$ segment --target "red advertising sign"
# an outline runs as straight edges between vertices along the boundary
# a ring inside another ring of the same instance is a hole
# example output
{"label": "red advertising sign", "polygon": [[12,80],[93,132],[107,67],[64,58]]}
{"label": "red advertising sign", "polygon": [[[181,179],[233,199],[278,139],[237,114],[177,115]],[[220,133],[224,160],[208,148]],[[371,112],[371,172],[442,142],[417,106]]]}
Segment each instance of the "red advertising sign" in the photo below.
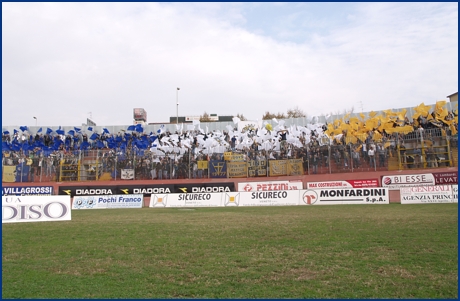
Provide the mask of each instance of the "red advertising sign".
{"label": "red advertising sign", "polygon": [[379,187],[378,180],[379,179],[363,179],[359,180],[353,180],[335,181],[313,182],[308,182],[307,185],[307,189],[316,189],[339,188],[362,188],[375,187]]}
{"label": "red advertising sign", "polygon": [[435,181],[435,185],[443,185],[454,184],[458,184],[458,172],[439,172],[437,173],[433,173],[433,174]]}

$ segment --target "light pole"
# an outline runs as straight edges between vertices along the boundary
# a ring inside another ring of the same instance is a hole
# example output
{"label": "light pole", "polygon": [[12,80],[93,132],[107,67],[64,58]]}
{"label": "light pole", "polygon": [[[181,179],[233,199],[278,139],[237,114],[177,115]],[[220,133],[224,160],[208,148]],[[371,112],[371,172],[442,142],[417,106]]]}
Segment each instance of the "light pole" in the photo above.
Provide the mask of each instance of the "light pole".
{"label": "light pole", "polygon": [[178,105],[179,107],[178,98],[178,91],[180,90],[179,86],[176,91],[176,124],[178,124]]}
{"label": "light pole", "polygon": [[36,127],[38,123],[38,118],[34,116],[33,118],[35,119]]}

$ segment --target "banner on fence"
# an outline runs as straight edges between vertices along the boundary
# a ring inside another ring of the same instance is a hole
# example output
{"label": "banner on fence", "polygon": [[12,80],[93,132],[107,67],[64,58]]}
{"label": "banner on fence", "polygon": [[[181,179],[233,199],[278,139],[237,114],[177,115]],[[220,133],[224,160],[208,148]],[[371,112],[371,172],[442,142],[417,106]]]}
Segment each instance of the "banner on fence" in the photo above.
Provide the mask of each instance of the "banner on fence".
{"label": "banner on fence", "polygon": [[30,166],[26,165],[22,164],[24,165],[20,165],[16,166],[16,170],[15,175],[16,175],[15,182],[29,182],[29,176]]}
{"label": "banner on fence", "polygon": [[227,166],[228,176],[230,178],[236,178],[247,177],[248,175],[248,164],[245,162],[227,162]]}
{"label": "banner on fence", "polygon": [[142,208],[143,204],[143,194],[138,194],[136,195],[108,195],[86,196],[80,196],[73,199],[72,209],[105,209],[128,208]]}
{"label": "banner on fence", "polygon": [[349,189],[316,189],[302,190],[301,192],[303,204],[310,205],[326,205],[349,204],[389,204],[389,197],[388,188],[351,188]]}
{"label": "banner on fence", "polygon": [[453,185],[436,185],[434,186],[428,186],[406,187],[402,187],[400,190],[400,198],[401,204],[415,204],[438,203],[458,203],[458,199],[457,184],[454,193]]}
{"label": "banner on fence", "polygon": [[248,192],[255,191],[266,191],[289,190],[303,190],[303,185],[301,181],[267,181],[265,182],[239,182],[238,184],[237,191],[244,191]]}
{"label": "banner on fence", "polygon": [[201,170],[205,170],[208,169],[208,161],[204,160],[199,160],[201,161],[197,161],[197,168]]}
{"label": "banner on fence", "polygon": [[223,160],[212,160],[208,162],[210,163],[209,164],[210,178],[227,178],[227,162]]}
{"label": "banner on fence", "polygon": [[13,195],[20,196],[30,195],[41,196],[52,195],[53,193],[53,187],[51,186],[19,186],[21,187],[15,186],[3,186],[2,189],[2,195],[5,196],[9,196]]}
{"label": "banner on fence", "polygon": [[265,160],[250,160],[248,163],[248,173],[249,177],[266,177],[267,175],[267,161]]}
{"label": "banner on fence", "polygon": [[375,187],[379,187],[378,179],[363,179],[359,180],[354,180],[334,181],[312,182],[307,182],[307,189],[320,189],[343,188],[358,188]]}
{"label": "banner on fence", "polygon": [[133,180],[135,176],[134,169],[121,169],[121,179],[132,180]]}
{"label": "banner on fence", "polygon": [[435,185],[435,181],[434,177],[432,173],[426,173],[424,174],[401,175],[397,175],[383,176],[382,179],[382,186],[390,189],[391,190],[397,190],[403,187],[420,186]]}
{"label": "banner on fence", "polygon": [[288,161],[288,165],[287,172],[289,176],[303,175],[304,171],[303,170],[303,160],[301,159],[289,159]]}
{"label": "banner on fence", "polygon": [[71,220],[71,207],[70,196],[2,196],[2,223],[29,222],[56,221]]}
{"label": "banner on fence", "polygon": [[287,160],[270,160],[269,163],[269,176],[285,176],[288,174],[287,165]]}
{"label": "banner on fence", "polygon": [[9,183],[16,182],[16,166],[3,166],[3,173],[2,182],[7,182]]}

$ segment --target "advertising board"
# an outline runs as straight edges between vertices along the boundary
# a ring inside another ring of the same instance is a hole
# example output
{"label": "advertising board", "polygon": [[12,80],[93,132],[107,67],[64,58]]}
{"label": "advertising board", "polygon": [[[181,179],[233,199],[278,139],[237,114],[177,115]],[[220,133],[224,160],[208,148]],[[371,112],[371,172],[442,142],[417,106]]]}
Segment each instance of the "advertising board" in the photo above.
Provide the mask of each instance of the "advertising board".
{"label": "advertising board", "polygon": [[2,196],[2,223],[31,222],[54,221],[60,221],[71,220],[71,211],[70,196]]}
{"label": "advertising board", "polygon": [[12,195],[19,196],[33,195],[38,196],[48,196],[53,195],[53,187],[51,186],[19,186],[21,187],[13,186],[3,186],[2,189],[2,196],[14,196]]}
{"label": "advertising board", "polygon": [[164,195],[153,194],[151,195],[149,207],[163,208],[180,207],[222,207],[222,193],[182,193],[180,194],[162,194]]}
{"label": "advertising board", "polygon": [[317,189],[301,190],[300,192],[302,199],[303,205],[327,205],[350,204],[389,204],[389,197],[388,188],[350,188],[348,189]]}
{"label": "advertising board", "polygon": [[435,185],[435,178],[432,173],[425,173],[423,174],[399,175],[382,176],[382,186],[390,189],[391,190],[397,190],[401,188],[401,187],[420,186]]}
{"label": "advertising board", "polygon": [[127,208],[142,208],[143,204],[143,194],[138,194],[136,195],[108,195],[86,196],[82,196],[74,197],[72,207],[72,209],[104,209]]}
{"label": "advertising board", "polygon": [[241,207],[246,206],[294,206],[299,205],[299,190],[280,190],[276,191],[261,191],[245,192],[225,193],[223,200],[223,206],[229,207],[230,206],[237,206]]}
{"label": "advertising board", "polygon": [[238,182],[238,191],[244,191],[248,192],[255,191],[265,191],[288,190],[299,190],[303,189],[303,185],[301,181],[266,181],[262,182]]}
{"label": "advertising board", "polygon": [[458,196],[457,187],[455,187],[455,193],[452,185],[434,185],[432,186],[424,186],[408,187],[404,187],[400,189],[400,198],[401,204],[415,204],[438,203],[458,203]]}
{"label": "advertising board", "polygon": [[379,187],[378,179],[376,178],[374,179],[366,179],[354,180],[334,181],[312,182],[308,182],[306,188],[309,189],[318,189],[341,188],[358,188],[375,187]]}

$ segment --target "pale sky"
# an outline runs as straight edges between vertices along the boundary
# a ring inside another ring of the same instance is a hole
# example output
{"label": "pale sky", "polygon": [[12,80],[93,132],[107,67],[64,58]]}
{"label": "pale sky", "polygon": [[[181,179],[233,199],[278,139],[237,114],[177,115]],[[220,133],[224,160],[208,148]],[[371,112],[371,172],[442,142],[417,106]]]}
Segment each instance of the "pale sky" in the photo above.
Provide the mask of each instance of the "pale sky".
{"label": "pale sky", "polygon": [[145,108],[150,123],[169,122],[169,118],[176,115],[176,90],[178,86],[179,116],[198,116],[204,113],[231,116],[242,114],[250,120],[261,120],[265,112],[279,113],[298,107],[309,116],[343,113],[352,109],[356,112],[364,112],[417,106],[421,103],[433,104],[438,100],[448,100],[446,96],[458,91],[458,3],[227,3],[101,3],[2,3],[2,126],[34,126],[36,116],[39,126],[81,126],[89,116],[99,125],[133,125],[133,108]]}

